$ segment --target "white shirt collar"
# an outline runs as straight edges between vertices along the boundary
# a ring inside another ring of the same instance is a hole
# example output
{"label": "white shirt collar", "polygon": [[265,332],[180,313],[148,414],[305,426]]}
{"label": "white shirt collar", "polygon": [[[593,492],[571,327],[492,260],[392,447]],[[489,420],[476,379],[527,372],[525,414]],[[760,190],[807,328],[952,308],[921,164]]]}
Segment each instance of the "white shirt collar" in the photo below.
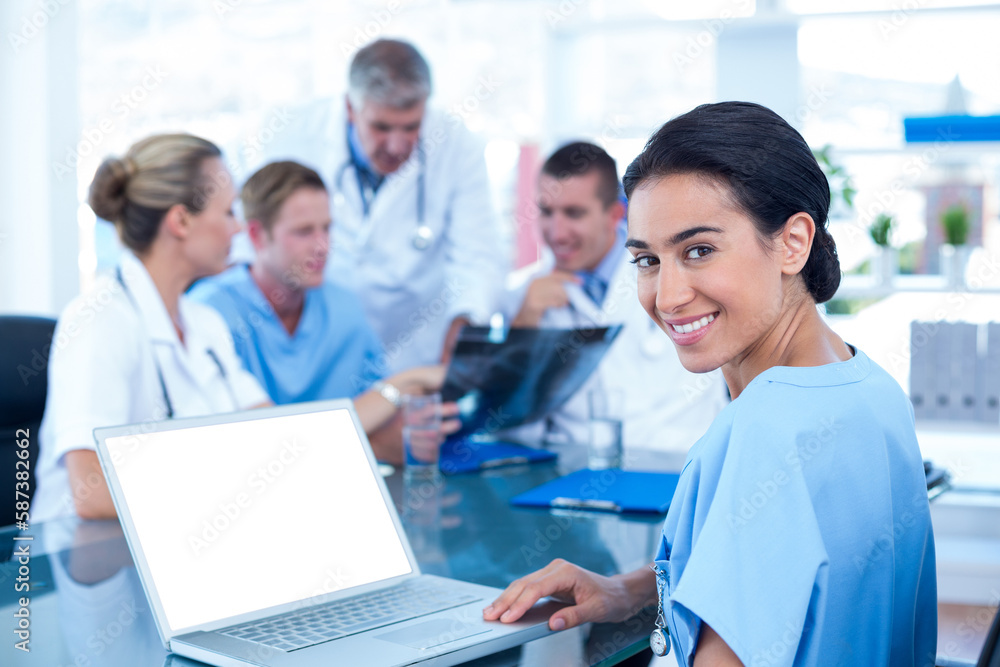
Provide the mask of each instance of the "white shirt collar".
{"label": "white shirt collar", "polygon": [[[161,296],[145,266],[130,250],[122,254],[119,264],[121,274],[127,293],[138,310],[147,334],[153,342],[166,343],[179,346],[181,342]],[[180,315],[184,318],[183,308]]]}
{"label": "white shirt collar", "polygon": [[171,358],[184,369],[200,385],[206,385],[219,373],[217,362],[213,360],[212,342],[198,326],[187,324],[197,322],[200,314],[194,311],[198,306],[182,295],[179,301],[179,312],[185,331],[185,344],[182,344],[164,303],[151,277],[142,262],[130,251],[125,251],[121,257],[120,264],[122,278],[137,309],[146,334],[154,346],[154,354],[160,359],[158,347],[165,344],[175,350]]}

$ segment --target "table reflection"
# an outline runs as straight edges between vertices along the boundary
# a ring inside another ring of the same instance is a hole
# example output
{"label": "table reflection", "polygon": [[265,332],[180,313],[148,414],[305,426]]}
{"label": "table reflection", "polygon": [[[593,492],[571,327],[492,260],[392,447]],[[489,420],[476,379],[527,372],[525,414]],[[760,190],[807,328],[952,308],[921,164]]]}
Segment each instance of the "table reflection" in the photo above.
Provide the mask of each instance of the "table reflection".
{"label": "table reflection", "polygon": [[[415,555],[424,572],[501,587],[561,556],[604,575],[632,569],[648,562],[656,547],[662,517],[629,518],[610,514],[565,511],[555,512],[510,507],[507,499],[559,475],[563,471],[553,463],[494,470],[487,473],[408,482],[397,472],[385,480],[398,508]],[[146,665],[199,665],[165,652],[118,521],[83,521],[72,519],[45,523],[32,543],[31,654],[15,650],[10,641],[0,648],[0,665],[107,667]],[[481,667],[505,665],[579,665],[610,664],[641,649],[654,620],[651,612],[622,624],[594,625],[563,632],[468,664]],[[1,585],[0,604],[5,617],[18,601],[12,585]],[[275,571],[294,562],[294,544],[286,544],[288,557],[275,555]],[[0,583],[16,576],[17,562],[0,565]],[[11,545],[14,531],[0,535],[3,545]]]}

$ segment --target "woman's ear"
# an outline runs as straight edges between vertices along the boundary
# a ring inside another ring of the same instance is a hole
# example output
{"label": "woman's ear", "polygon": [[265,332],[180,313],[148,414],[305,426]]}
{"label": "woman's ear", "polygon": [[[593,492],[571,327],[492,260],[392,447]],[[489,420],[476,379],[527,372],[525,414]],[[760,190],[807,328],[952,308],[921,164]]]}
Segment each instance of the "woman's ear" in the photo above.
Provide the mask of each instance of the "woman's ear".
{"label": "woman's ear", "polygon": [[788,275],[798,274],[804,267],[810,254],[815,233],[815,223],[809,213],[799,212],[790,217],[786,223],[781,237],[783,252],[782,273]]}
{"label": "woman's ear", "polygon": [[164,231],[174,238],[182,239],[186,238],[190,231],[190,223],[191,217],[189,212],[183,204],[175,204],[168,209],[164,217],[162,224]]}

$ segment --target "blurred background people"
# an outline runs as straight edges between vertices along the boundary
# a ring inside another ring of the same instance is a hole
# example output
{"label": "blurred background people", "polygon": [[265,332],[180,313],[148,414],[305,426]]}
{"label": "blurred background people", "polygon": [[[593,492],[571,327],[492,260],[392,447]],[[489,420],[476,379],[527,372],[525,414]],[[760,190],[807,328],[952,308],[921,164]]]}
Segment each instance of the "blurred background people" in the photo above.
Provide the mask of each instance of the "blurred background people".
{"label": "blurred background people", "polygon": [[460,327],[468,323],[485,323],[497,307],[510,256],[492,205],[483,149],[457,118],[427,108],[432,88],[430,70],[423,56],[409,43],[393,40],[376,40],[357,51],[350,65],[348,89],[341,109],[326,101],[296,112],[294,123],[265,148],[269,156],[295,159],[315,168],[331,185],[333,218],[336,224],[326,276],[356,292],[384,348],[383,374],[446,360]]}
{"label": "blurred background people", "polygon": [[224,317],[234,338],[236,351],[246,367],[260,382],[276,404],[351,397],[378,459],[395,462],[401,460],[401,429],[395,417],[403,393],[419,394],[439,389],[445,375],[443,366],[414,367],[384,379],[378,368],[383,349],[357,297],[349,290],[324,279],[331,228],[329,195],[322,179],[314,170],[290,160],[268,164],[249,178],[240,192],[249,237],[257,254],[252,264],[235,266],[221,274],[201,281],[191,292],[192,297],[215,308]]}

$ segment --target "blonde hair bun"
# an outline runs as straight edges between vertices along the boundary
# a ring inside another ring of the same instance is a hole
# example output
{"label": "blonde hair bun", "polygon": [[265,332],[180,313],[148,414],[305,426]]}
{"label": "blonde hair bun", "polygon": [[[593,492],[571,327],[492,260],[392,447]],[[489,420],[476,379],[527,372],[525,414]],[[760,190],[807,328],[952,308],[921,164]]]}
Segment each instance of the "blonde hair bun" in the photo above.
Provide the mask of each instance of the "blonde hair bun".
{"label": "blonde hair bun", "polygon": [[115,156],[104,160],[98,168],[90,187],[88,203],[98,217],[117,224],[121,222],[125,205],[127,200],[126,194],[129,181],[134,171],[126,161]]}
{"label": "blonde hair bun", "polygon": [[89,190],[89,204],[97,216],[114,223],[124,245],[136,253],[146,252],[156,238],[163,218],[172,205],[183,205],[189,212],[198,213],[204,209],[211,186],[202,170],[203,163],[208,159],[222,157],[217,146],[206,140],[187,133],[153,135],[133,144],[122,158],[109,157],[98,168]]}

